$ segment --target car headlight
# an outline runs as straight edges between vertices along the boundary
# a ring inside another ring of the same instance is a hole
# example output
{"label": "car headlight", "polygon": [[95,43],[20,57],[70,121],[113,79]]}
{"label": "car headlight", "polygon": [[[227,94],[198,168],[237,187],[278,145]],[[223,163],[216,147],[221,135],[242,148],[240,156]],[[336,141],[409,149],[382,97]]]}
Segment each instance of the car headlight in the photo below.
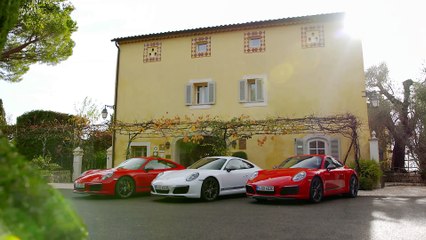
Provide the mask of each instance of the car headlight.
{"label": "car headlight", "polygon": [[164,172],[162,172],[158,174],[155,179],[156,179],[160,178],[163,174],[164,176]]}
{"label": "car headlight", "polygon": [[252,180],[258,176],[258,171],[255,171],[257,172],[252,173],[249,179],[250,180]]}
{"label": "car headlight", "polygon": [[295,182],[297,182],[303,180],[306,176],[306,172],[304,171],[302,171],[298,173],[291,179]]}
{"label": "car headlight", "polygon": [[198,178],[199,177],[199,173],[198,172],[194,172],[196,173],[193,173],[186,178],[186,181],[192,181]]}
{"label": "car headlight", "polygon": [[114,172],[109,172],[107,173],[102,176],[102,180],[105,180],[112,177]]}

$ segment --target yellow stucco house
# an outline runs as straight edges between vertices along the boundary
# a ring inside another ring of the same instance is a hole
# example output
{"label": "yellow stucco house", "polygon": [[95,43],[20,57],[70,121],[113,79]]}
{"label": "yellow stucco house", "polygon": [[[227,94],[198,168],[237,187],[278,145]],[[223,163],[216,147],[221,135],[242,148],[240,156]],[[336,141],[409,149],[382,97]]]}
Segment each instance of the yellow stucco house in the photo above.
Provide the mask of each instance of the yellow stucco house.
{"label": "yellow stucco house", "polygon": [[[115,121],[132,123],[169,116],[198,116],[207,114],[227,119],[242,115],[247,115],[254,119],[263,119],[276,116],[295,118],[307,116],[327,116],[350,113],[357,117],[362,124],[359,130],[360,158],[369,159],[369,134],[366,99],[362,96],[365,89],[361,40],[352,38],[345,33],[343,23],[344,13],[326,14],[244,23],[118,38],[111,40],[117,44],[118,52],[115,103]],[[276,136],[268,140],[263,146],[259,146],[257,137],[241,141],[229,151],[245,151],[249,159],[263,168],[270,168],[291,155],[303,153],[328,153],[342,160],[350,144],[350,140],[337,134],[329,135],[319,132],[305,134]],[[166,139],[158,138],[135,138],[130,144],[131,155],[158,155],[171,158],[177,162],[186,163],[180,157],[177,143],[181,138]],[[129,136],[115,132],[113,150],[114,166],[125,160]]]}

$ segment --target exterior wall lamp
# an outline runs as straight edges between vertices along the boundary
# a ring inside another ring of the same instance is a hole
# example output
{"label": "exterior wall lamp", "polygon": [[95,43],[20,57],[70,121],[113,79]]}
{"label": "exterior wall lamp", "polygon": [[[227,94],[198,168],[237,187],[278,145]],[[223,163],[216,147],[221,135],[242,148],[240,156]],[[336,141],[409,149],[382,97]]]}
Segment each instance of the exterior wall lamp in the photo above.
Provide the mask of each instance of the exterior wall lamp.
{"label": "exterior wall lamp", "polygon": [[371,107],[375,108],[379,106],[380,102],[380,93],[374,90],[372,91],[363,91],[365,94],[366,95],[362,97],[366,97]]}
{"label": "exterior wall lamp", "polygon": [[371,106],[375,108],[379,106],[379,93],[375,92],[377,91],[373,91],[370,93],[369,100],[371,104]]}
{"label": "exterior wall lamp", "polygon": [[108,114],[107,107],[113,109],[113,110],[115,109],[114,105],[105,105],[103,110],[101,111],[101,115],[104,120],[107,118]]}

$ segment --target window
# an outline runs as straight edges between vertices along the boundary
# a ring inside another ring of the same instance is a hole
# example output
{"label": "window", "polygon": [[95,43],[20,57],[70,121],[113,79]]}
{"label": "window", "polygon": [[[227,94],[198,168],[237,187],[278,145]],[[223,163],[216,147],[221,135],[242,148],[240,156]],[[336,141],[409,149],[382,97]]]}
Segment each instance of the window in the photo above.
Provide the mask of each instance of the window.
{"label": "window", "polygon": [[331,158],[327,157],[324,162],[324,168],[327,168],[330,164],[334,164]]}
{"label": "window", "polygon": [[265,37],[265,31],[251,31],[253,32],[248,32],[244,33],[244,52],[247,53],[256,53],[263,52],[266,50]]}
{"label": "window", "polygon": [[145,146],[131,146],[131,157],[136,157],[147,156],[147,147]]}
{"label": "window", "polygon": [[260,78],[250,78],[248,79],[240,80],[240,84],[239,88],[240,94],[240,102],[256,103],[257,102],[264,102],[264,80]]}
{"label": "window", "polygon": [[261,45],[261,38],[257,37],[253,38],[250,38],[249,41],[249,48],[259,48]]}
{"label": "window", "polygon": [[198,55],[199,54],[206,53],[207,51],[207,43],[199,43],[198,42],[197,47],[196,51]]}
{"label": "window", "polygon": [[339,139],[329,136],[318,134],[308,135],[303,138],[298,138],[294,139],[295,147],[295,154],[299,155],[304,154],[326,154],[331,156],[338,161],[340,158],[340,146]]}
{"label": "window", "polygon": [[193,81],[186,85],[186,105],[190,106],[191,105],[210,105],[215,103],[215,84],[212,80],[209,80],[205,81]]}
{"label": "window", "polygon": [[325,141],[321,140],[313,140],[309,142],[309,154],[326,154],[326,146]]}
{"label": "window", "polygon": [[343,167],[343,164],[339,161],[335,159],[332,158],[332,160],[334,164],[337,168]]}
{"label": "window", "polygon": [[211,56],[211,37],[207,36],[206,37],[202,37],[192,38],[191,49],[191,57],[194,58],[208,57]]}
{"label": "window", "polygon": [[177,167],[175,166],[174,166],[170,163],[160,160],[151,160],[150,162],[145,165],[145,169],[167,169]]}
{"label": "window", "polygon": [[196,104],[207,104],[208,102],[208,84],[206,83],[196,83],[198,84],[194,84],[195,90],[195,100]]}
{"label": "window", "polygon": [[249,169],[254,167],[254,166],[248,163],[241,160],[235,159],[233,159],[229,161],[226,166],[225,169],[237,170],[244,169]]}

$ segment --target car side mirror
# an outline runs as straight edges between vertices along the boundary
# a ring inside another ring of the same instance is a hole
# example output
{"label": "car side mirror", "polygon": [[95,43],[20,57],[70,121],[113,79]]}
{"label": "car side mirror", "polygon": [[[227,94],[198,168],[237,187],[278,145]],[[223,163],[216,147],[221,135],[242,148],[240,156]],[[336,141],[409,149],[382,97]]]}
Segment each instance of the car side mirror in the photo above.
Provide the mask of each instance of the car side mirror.
{"label": "car side mirror", "polygon": [[275,165],[271,168],[276,169],[278,168],[278,165]]}
{"label": "car side mirror", "polygon": [[336,169],[336,166],[335,165],[330,163],[327,167],[327,168],[325,169],[330,170]]}
{"label": "car side mirror", "polygon": [[233,166],[229,166],[231,167],[227,167],[225,170],[228,172],[230,172],[234,170],[237,170],[237,167]]}
{"label": "car side mirror", "polygon": [[155,169],[153,169],[153,168],[149,167],[144,169],[146,171],[144,172],[148,172]]}

